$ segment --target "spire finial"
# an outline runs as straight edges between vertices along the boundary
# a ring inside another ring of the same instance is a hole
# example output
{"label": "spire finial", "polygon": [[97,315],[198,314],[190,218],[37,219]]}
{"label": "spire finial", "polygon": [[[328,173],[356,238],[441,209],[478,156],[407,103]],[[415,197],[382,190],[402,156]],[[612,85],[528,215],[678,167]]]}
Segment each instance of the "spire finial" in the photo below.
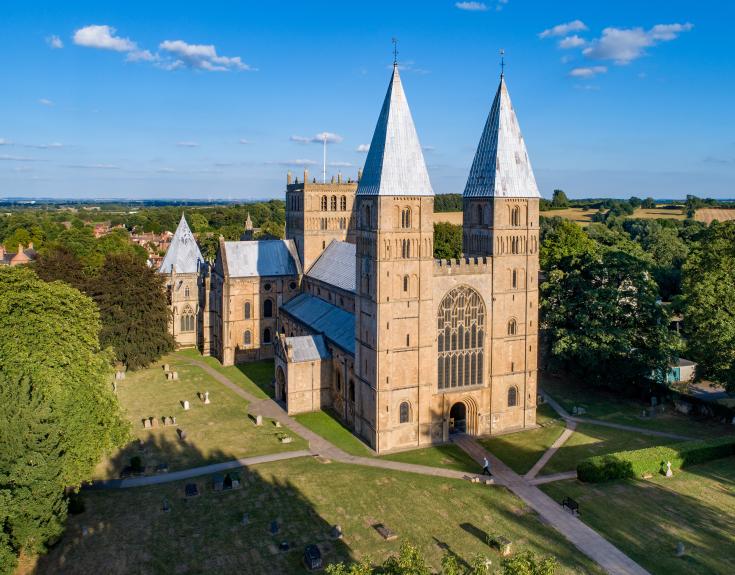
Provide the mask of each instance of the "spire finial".
{"label": "spire finial", "polygon": [[504,60],[504,56],[505,52],[504,49],[500,49],[499,53],[500,55],[500,59],[501,73],[500,78],[503,79],[504,77],[504,65],[505,67]]}
{"label": "spire finial", "polygon": [[393,36],[392,40],[393,46],[393,51],[394,59],[393,63],[394,67],[397,67],[398,63],[397,56],[398,52],[397,47],[397,38]]}

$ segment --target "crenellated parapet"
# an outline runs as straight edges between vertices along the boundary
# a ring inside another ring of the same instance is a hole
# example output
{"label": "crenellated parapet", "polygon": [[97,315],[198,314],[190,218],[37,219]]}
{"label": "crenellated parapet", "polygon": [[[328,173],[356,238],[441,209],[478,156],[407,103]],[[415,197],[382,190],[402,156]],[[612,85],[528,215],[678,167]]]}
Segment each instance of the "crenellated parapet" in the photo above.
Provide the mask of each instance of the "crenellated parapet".
{"label": "crenellated parapet", "polygon": [[492,272],[492,258],[488,257],[468,257],[470,258],[434,260],[434,276],[442,276],[475,274],[487,274]]}

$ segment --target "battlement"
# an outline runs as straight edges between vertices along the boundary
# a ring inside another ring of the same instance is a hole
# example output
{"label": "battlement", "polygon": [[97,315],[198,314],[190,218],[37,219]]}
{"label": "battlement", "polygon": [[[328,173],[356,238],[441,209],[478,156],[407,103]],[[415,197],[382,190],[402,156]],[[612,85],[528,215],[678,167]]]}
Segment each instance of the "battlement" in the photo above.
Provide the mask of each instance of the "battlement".
{"label": "battlement", "polygon": [[287,192],[293,192],[316,191],[327,193],[331,191],[340,192],[355,192],[361,176],[362,170],[358,170],[358,175],[356,180],[349,177],[345,178],[340,172],[337,176],[331,176],[329,182],[323,182],[319,181],[314,177],[310,178],[308,170],[304,170],[303,178],[300,182],[298,177],[294,178],[290,170],[287,175]]}
{"label": "battlement", "polygon": [[434,276],[447,275],[486,274],[492,272],[492,258],[482,257],[467,257],[462,259],[434,260]]}

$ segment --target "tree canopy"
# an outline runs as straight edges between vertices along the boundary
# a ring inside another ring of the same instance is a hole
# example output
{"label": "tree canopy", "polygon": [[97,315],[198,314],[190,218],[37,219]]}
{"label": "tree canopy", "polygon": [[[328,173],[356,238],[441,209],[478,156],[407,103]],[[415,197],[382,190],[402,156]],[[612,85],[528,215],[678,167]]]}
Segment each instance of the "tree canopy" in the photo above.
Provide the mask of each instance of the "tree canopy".
{"label": "tree canopy", "polygon": [[434,257],[438,259],[459,259],[462,255],[462,226],[444,222],[439,222],[434,224]]}
{"label": "tree canopy", "polygon": [[111,388],[111,352],[101,350],[98,334],[100,327],[99,313],[93,302],[74,288],[60,282],[45,283],[29,269],[0,268],[0,428],[0,573],[11,573],[19,552],[42,552],[45,543],[61,534],[66,513],[65,488],[78,485],[89,477],[103,453],[123,444],[130,431]]}

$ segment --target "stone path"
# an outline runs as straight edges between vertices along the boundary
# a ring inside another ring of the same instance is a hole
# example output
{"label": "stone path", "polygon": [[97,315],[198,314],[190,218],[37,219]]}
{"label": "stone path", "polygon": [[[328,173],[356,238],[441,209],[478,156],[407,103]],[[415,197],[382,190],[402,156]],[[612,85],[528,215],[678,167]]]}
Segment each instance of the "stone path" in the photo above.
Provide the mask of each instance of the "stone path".
{"label": "stone path", "polygon": [[501,461],[487,451],[473,439],[467,436],[458,436],[452,440],[479,463],[486,457],[491,461],[491,468],[496,481],[510,490],[543,518],[549,524],[564,536],[582,552],[598,564],[610,575],[647,575],[648,572],[575,516],[566,511],[556,502],[536,487],[514,472]]}
{"label": "stone path", "polygon": [[576,422],[572,421],[566,421],[566,428],[560,436],[525,475],[524,477],[526,480],[530,480],[536,477],[549,460],[558,450],[573,434],[576,428]]}
{"label": "stone path", "polygon": [[559,481],[573,479],[577,479],[577,474],[576,470],[574,471],[563,472],[552,474],[546,475],[539,477],[534,478],[529,480],[526,476],[525,479],[529,481],[530,484],[535,485],[539,485]]}

